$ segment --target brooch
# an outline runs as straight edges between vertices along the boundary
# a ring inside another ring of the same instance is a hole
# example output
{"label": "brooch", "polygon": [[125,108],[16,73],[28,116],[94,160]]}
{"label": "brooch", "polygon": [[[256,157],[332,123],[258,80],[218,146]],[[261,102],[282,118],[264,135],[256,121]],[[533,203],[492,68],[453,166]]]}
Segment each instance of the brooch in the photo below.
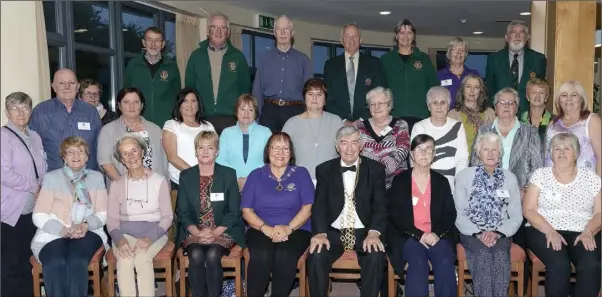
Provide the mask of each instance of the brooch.
{"label": "brooch", "polygon": [[291,183],[287,185],[287,191],[291,192],[295,190],[296,190],[295,185],[294,183]]}
{"label": "brooch", "polygon": [[366,78],[365,82],[365,86],[369,86],[367,87],[371,86],[371,85],[372,82],[370,78]]}

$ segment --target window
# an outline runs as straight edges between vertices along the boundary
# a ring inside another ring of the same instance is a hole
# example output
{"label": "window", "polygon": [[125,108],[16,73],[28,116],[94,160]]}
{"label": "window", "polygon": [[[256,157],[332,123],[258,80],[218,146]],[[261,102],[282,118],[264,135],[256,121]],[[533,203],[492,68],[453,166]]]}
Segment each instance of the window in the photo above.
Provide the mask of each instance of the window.
{"label": "window", "polygon": [[55,14],[56,7],[55,2],[51,1],[43,1],[43,10],[45,17],[45,22],[46,30],[50,32],[56,32],[57,28],[56,23],[56,12]]}
{"label": "window", "polygon": [[313,64],[314,72],[314,76],[318,77],[322,77],[324,73],[324,64],[331,56],[329,52],[330,50],[328,46],[320,44],[314,44],[312,47],[312,57],[311,57]]}
{"label": "window", "polygon": [[256,68],[261,59],[267,52],[275,47],[275,39],[273,35],[249,30],[242,30],[242,51],[249,65],[251,74],[252,81],[254,80]]}
{"label": "window", "polygon": [[[490,52],[469,52],[465,62],[465,66],[471,69],[478,71],[481,77],[485,78],[486,73],[487,58]],[[436,60],[436,64],[437,71],[446,67],[448,64],[446,56],[446,51],[441,50],[437,52]]]}
{"label": "window", "polygon": [[111,86],[111,77],[110,56],[81,51],[75,51],[75,59],[78,66],[76,69],[76,74],[79,79],[86,78],[92,78],[98,80],[103,86],[101,101],[105,107],[110,106]]}
{"label": "window", "polygon": [[[329,59],[340,55],[344,54],[345,50],[344,50],[343,46],[337,43],[319,42],[314,42],[312,46],[312,60],[314,68],[314,77],[322,77],[323,75],[325,62]],[[384,47],[360,47],[359,51],[362,54],[371,55],[380,58],[384,54],[390,51],[390,48]]]}
{"label": "window", "polygon": [[122,24],[123,38],[124,42],[123,47],[125,52],[138,53],[143,51],[142,39],[144,38],[144,33],[147,28],[154,25],[154,13],[137,9],[124,5],[122,8]]}
{"label": "window", "polygon": [[73,29],[75,42],[82,43],[89,45],[105,47],[109,47],[110,42],[109,39],[110,34],[109,27],[109,13],[108,4],[105,2],[94,2],[88,3],[86,2],[72,1],[73,11],[72,10],[74,27]]}
{"label": "window", "polygon": [[55,46],[50,46],[49,44],[48,48],[50,68],[50,70],[51,80],[54,73],[55,72],[59,69],[60,69],[60,55],[59,48]]}
{"label": "window", "polygon": [[176,34],[175,15],[170,13],[165,13],[167,18],[165,22],[165,27],[164,31],[165,35],[165,53],[172,58],[175,58],[176,52]]}

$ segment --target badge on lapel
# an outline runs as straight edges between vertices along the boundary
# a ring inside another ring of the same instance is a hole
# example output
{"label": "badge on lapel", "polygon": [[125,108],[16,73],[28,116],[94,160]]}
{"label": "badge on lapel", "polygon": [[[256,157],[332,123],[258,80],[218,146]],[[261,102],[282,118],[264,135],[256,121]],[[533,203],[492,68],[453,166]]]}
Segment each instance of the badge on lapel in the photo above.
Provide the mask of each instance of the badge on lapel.
{"label": "badge on lapel", "polygon": [[166,79],[167,81],[168,76],[168,72],[166,70],[162,70],[160,74],[160,78],[165,81]]}
{"label": "badge on lapel", "polygon": [[235,71],[236,69],[236,63],[234,62],[229,62],[228,64],[230,71]]}
{"label": "badge on lapel", "polygon": [[414,64],[415,69],[417,70],[421,70],[423,66],[421,62],[422,61],[415,61]]}
{"label": "badge on lapel", "polygon": [[365,82],[365,86],[369,87],[370,85],[371,87],[372,82],[370,78],[366,78]]}
{"label": "badge on lapel", "polygon": [[287,185],[287,191],[291,192],[296,190],[295,184],[293,183],[291,183]]}

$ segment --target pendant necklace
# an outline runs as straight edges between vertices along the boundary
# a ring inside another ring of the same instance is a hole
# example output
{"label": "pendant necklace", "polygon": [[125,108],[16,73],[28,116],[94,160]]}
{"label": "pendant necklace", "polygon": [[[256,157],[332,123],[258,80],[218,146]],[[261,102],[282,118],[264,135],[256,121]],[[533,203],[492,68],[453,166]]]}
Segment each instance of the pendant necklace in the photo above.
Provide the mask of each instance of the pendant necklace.
{"label": "pendant necklace", "polygon": [[282,184],[282,182],[288,178],[295,172],[297,168],[296,166],[292,166],[289,170],[287,174],[282,178],[276,178],[270,171],[269,177],[277,182],[277,187],[276,185],[275,189],[280,192],[284,190],[284,188]]}
{"label": "pendant necklace", "polygon": [[[319,138],[321,130],[321,125],[323,117],[321,114],[318,126],[317,136],[316,134],[314,145],[316,149],[317,148],[319,144]],[[312,126],[312,119],[310,118],[308,118],[308,123],[310,127],[312,134],[314,133],[314,130]]]}

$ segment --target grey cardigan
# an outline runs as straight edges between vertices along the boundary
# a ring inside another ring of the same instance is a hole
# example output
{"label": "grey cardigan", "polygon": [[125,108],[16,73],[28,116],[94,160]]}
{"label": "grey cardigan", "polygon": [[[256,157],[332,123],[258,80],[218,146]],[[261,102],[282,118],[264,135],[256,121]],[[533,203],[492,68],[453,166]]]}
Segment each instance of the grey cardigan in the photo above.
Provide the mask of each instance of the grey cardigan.
{"label": "grey cardigan", "polygon": [[470,167],[463,170],[457,175],[455,188],[454,199],[457,214],[455,224],[460,233],[468,236],[484,231],[497,231],[502,233],[507,237],[513,236],[517,231],[523,221],[520,191],[516,177],[510,171],[503,169],[504,175],[504,183],[502,189],[508,191],[509,195],[508,205],[504,206],[502,210],[506,215],[502,224],[497,230],[482,230],[465,215],[465,211],[470,197],[472,186],[476,171],[476,167]]}
{"label": "grey cardigan", "polygon": [[[530,125],[519,122],[519,127],[513,141],[511,152],[504,152],[504,154],[510,154],[509,169],[516,177],[519,187],[523,188],[527,186],[530,179],[535,170],[543,167],[543,160],[541,139],[536,128]],[[477,166],[480,162],[476,150],[476,139],[484,133],[490,132],[497,133],[492,124],[482,124],[479,128],[473,143],[471,160],[470,161],[470,166]]]}

